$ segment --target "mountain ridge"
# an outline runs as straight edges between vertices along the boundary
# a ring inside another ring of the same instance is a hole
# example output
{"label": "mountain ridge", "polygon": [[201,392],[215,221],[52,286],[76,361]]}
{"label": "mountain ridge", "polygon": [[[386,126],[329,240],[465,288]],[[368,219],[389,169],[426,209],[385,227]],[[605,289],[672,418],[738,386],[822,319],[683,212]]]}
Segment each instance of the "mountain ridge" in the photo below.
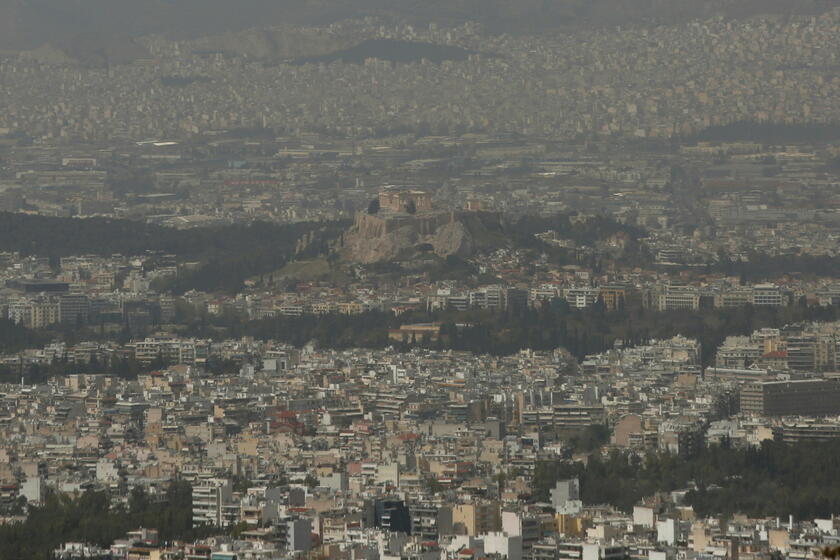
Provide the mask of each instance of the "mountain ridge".
{"label": "mountain ridge", "polygon": [[466,21],[477,21],[493,32],[533,33],[570,27],[613,25],[625,23],[655,22],[664,23],[720,15],[726,17],[748,17],[761,14],[817,14],[840,5],[840,0],[659,0],[425,0],[277,0],[150,0],[0,0],[0,50],[30,50],[47,43],[60,43],[81,34],[106,30],[109,34],[135,37],[152,34],[161,34],[181,40],[233,32],[251,28],[281,25],[323,25],[351,18],[370,16],[391,17],[414,24],[458,25]]}

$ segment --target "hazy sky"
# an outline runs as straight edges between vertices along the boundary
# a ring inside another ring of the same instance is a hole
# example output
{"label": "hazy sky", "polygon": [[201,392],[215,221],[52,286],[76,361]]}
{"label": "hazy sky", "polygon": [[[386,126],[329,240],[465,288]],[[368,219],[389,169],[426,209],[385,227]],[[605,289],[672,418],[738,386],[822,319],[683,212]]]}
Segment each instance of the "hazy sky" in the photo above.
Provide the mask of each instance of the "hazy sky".
{"label": "hazy sky", "polygon": [[44,43],[63,40],[82,32],[103,32],[120,35],[136,35],[160,33],[191,37],[251,27],[291,23],[317,24],[366,15],[392,16],[422,23],[434,20],[446,25],[471,20],[481,21],[493,31],[524,32],[542,31],[564,25],[596,25],[648,20],[654,18],[669,20],[712,15],[718,13],[731,16],[742,16],[766,12],[785,12],[814,13],[840,4],[840,0],[659,0],[427,0],[420,2],[405,0],[0,0],[0,49],[32,48]]}

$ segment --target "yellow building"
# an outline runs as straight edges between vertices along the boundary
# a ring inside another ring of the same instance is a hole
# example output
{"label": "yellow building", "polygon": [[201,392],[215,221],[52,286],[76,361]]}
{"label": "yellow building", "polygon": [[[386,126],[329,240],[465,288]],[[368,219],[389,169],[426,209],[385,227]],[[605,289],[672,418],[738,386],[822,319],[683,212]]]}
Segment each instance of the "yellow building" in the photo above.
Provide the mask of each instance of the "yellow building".
{"label": "yellow building", "polygon": [[555,514],[555,531],[569,537],[580,537],[584,535],[587,529],[591,524],[588,519],[566,514]]}
{"label": "yellow building", "polygon": [[43,328],[49,325],[55,324],[59,322],[59,306],[57,302],[36,302],[31,305],[31,328]]}
{"label": "yellow building", "polygon": [[500,505],[495,502],[488,502],[477,504],[460,504],[453,507],[452,518],[456,533],[472,536],[476,536],[490,532],[499,531],[501,528],[501,516]]}

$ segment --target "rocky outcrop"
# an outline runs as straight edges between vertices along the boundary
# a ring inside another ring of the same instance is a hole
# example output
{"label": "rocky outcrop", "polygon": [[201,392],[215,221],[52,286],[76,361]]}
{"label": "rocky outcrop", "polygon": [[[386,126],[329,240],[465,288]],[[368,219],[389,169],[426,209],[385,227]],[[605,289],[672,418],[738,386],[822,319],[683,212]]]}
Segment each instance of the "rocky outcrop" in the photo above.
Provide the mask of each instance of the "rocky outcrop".
{"label": "rocky outcrop", "polygon": [[430,245],[439,257],[454,255],[465,257],[472,255],[475,251],[497,245],[502,242],[500,220],[498,214],[486,212],[453,212],[439,211],[414,215],[391,213],[372,215],[365,213],[358,214],[354,224],[343,236],[344,256],[351,261],[366,264],[411,258],[419,247]]}
{"label": "rocky outcrop", "polygon": [[472,235],[463,222],[457,221],[451,221],[437,230],[431,243],[434,248],[436,254],[443,257],[454,255],[466,257],[471,255],[475,249],[475,244]]}

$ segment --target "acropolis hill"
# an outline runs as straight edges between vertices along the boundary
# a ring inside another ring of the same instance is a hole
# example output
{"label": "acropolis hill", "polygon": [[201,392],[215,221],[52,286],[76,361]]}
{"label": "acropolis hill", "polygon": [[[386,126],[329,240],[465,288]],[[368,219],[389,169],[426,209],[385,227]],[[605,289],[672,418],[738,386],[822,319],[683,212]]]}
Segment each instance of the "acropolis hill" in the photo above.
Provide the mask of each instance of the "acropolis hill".
{"label": "acropolis hill", "polygon": [[478,249],[499,244],[496,237],[501,227],[499,214],[493,212],[434,208],[430,194],[422,191],[387,189],[379,193],[379,210],[375,213],[359,212],[356,216],[354,225],[346,232],[342,240],[346,256],[349,260],[366,264],[384,261],[410,258],[415,251],[430,246],[436,255],[443,257],[453,255],[468,256]]}

